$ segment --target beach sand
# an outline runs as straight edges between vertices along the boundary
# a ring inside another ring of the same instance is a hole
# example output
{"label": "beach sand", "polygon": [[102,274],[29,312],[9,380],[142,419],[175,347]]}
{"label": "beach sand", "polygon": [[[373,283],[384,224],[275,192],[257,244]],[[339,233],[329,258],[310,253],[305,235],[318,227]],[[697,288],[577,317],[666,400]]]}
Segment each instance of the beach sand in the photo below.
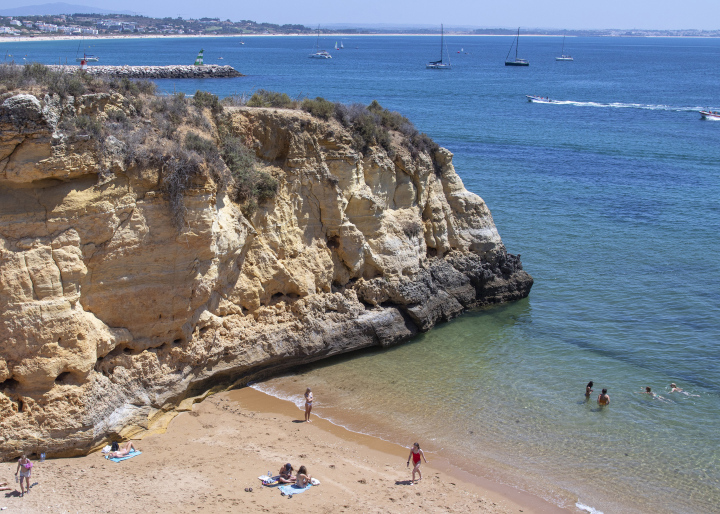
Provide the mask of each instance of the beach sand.
{"label": "beach sand", "polygon": [[[171,510],[178,513],[267,512],[282,509],[301,509],[308,512],[405,512],[409,511],[554,514],[567,512],[538,498],[511,488],[456,476],[434,466],[432,454],[426,454],[430,464],[422,464],[423,480],[410,486],[411,470],[406,465],[409,449],[368,436],[351,432],[313,415],[313,423],[302,423],[303,414],[295,405],[249,388],[212,395],[173,420],[164,434],[152,434],[135,443],[143,454],[117,464],[106,460],[99,452],[84,457],[34,462],[31,493],[21,498],[13,477],[17,463],[1,463],[0,482],[6,480],[17,488],[17,492],[3,492],[0,503],[8,513],[61,512],[93,512],[151,513]],[[270,470],[275,474],[286,461],[296,468],[303,464],[321,484],[291,498],[281,495],[279,489],[263,487],[257,477]]]}

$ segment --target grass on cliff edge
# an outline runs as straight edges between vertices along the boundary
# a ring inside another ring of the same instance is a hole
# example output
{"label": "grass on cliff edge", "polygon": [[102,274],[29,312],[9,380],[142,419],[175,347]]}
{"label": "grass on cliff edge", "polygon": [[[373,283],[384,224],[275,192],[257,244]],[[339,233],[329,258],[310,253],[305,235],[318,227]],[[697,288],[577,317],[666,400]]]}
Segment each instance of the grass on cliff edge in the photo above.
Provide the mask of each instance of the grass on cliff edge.
{"label": "grass on cliff edge", "polygon": [[403,143],[415,158],[421,153],[427,153],[431,156],[439,147],[427,134],[419,132],[410,121],[399,113],[385,109],[375,99],[367,106],[360,104],[346,104],[331,102],[321,97],[293,100],[286,94],[261,89],[254,93],[246,102],[244,98],[230,97],[223,101],[238,103],[253,107],[271,107],[303,110],[318,118],[325,120],[334,119],[351,132],[355,149],[364,153],[372,146],[381,146],[393,157],[394,151],[391,144],[390,131],[398,132],[404,136]]}

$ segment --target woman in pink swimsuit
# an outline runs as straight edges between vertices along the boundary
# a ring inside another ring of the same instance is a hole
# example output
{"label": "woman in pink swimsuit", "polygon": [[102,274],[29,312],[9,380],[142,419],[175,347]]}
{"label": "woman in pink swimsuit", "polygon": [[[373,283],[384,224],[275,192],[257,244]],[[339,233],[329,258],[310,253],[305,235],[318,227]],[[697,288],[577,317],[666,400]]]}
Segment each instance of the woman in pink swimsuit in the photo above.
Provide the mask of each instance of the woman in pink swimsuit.
{"label": "woman in pink swimsuit", "polygon": [[411,485],[412,485],[416,482],[415,477],[416,472],[419,476],[418,480],[422,480],[422,475],[420,469],[421,462],[421,458],[427,463],[424,453],[420,448],[419,444],[416,442],[410,450],[410,453],[408,458],[407,465],[409,466],[411,457],[412,458],[414,466],[412,474],[412,478]]}
{"label": "woman in pink swimsuit", "polygon": [[[19,459],[17,469],[15,475],[21,474],[19,479],[21,490],[21,496],[24,496],[25,492],[29,493],[31,472],[33,465],[31,461],[23,454],[21,458]],[[23,489],[23,478],[25,478],[25,486]]]}

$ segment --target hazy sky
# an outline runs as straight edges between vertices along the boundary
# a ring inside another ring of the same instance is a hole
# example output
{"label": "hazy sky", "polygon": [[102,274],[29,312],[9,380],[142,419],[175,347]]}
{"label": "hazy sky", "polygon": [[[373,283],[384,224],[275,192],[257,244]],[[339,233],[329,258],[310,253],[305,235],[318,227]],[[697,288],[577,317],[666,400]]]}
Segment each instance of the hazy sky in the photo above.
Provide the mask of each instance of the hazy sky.
{"label": "hazy sky", "polygon": [[[198,17],[218,17],[235,21],[243,19],[281,24],[299,23],[311,26],[333,23],[369,24],[375,23],[432,25],[438,24],[495,28],[505,27],[591,29],[595,28],[644,29],[720,29],[720,0],[456,0],[322,0],[275,0],[265,1],[251,0],[63,0],[71,4],[96,6],[105,9],[130,10],[147,16]],[[47,3],[58,0],[1,0],[14,7]]]}

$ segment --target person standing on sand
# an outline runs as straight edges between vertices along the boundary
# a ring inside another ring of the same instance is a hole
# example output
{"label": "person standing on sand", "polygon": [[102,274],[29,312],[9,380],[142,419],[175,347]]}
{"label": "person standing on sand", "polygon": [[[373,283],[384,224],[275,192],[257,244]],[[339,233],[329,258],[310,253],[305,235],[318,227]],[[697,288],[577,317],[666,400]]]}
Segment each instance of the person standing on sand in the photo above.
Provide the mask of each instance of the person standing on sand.
{"label": "person standing on sand", "polygon": [[311,412],[312,408],[313,398],[313,394],[310,388],[307,388],[305,394],[304,394],[306,402],[305,403],[305,422],[311,422],[310,417]]}
{"label": "person standing on sand", "polygon": [[410,453],[408,458],[407,465],[409,467],[411,457],[412,458],[414,466],[412,473],[412,477],[411,486],[416,482],[415,477],[416,472],[419,476],[418,480],[422,480],[422,475],[420,469],[421,461],[421,457],[427,463],[424,453],[420,448],[419,443],[415,442],[410,450]]}
{"label": "person standing on sand", "polygon": [[590,396],[590,395],[593,391],[592,387],[593,387],[594,384],[593,381],[591,381],[587,384],[586,388],[585,395],[588,399]]}
{"label": "person standing on sand", "polygon": [[[21,498],[26,492],[29,493],[31,472],[33,465],[31,461],[27,457],[24,453],[20,459],[19,458],[17,469],[15,475],[21,474],[19,479],[21,491]],[[25,482],[26,486],[23,489],[23,478],[25,478]]]}
{"label": "person standing on sand", "polygon": [[597,401],[598,405],[603,406],[609,405],[610,403],[610,399],[606,388],[604,388],[601,393],[598,397]]}

